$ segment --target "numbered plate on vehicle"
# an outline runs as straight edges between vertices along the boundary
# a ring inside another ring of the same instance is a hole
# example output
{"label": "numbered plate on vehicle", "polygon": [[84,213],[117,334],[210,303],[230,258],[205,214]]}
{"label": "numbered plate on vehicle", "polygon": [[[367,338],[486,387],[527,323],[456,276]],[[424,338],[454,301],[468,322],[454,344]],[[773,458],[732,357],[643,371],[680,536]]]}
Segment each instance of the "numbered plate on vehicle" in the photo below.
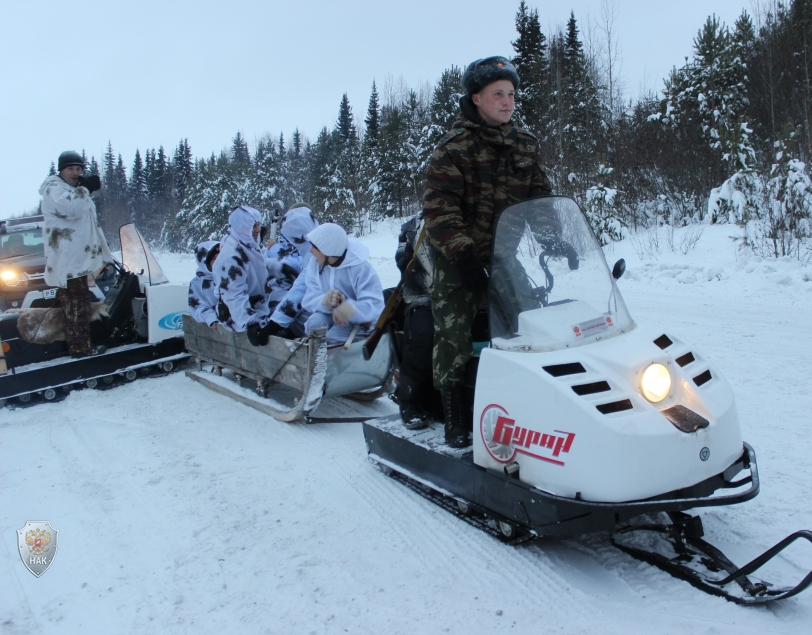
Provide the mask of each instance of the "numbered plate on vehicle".
{"label": "numbered plate on vehicle", "polygon": [[52,299],[56,298],[57,292],[57,288],[52,288],[54,289],[47,289],[42,292],[44,300],[45,299]]}

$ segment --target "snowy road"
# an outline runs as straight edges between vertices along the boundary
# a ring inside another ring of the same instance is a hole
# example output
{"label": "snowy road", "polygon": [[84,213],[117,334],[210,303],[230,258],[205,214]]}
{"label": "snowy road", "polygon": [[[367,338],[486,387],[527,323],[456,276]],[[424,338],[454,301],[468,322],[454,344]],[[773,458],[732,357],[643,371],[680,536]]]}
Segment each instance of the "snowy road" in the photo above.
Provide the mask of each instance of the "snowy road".
{"label": "snowy road", "polygon": [[[742,608],[705,594],[610,547],[606,534],[509,547],[454,518],[370,466],[359,424],[288,425],[215,394],[178,373],[103,391],[79,391],[62,402],[16,411],[0,410],[0,633],[515,633],[806,633],[812,623],[812,591],[769,608]],[[702,512],[707,538],[741,564],[795,529],[812,528],[812,436],[809,424],[812,401],[807,373],[812,344],[808,328],[812,297],[806,270],[791,263],[737,262],[725,236],[709,230],[698,250],[654,264],[641,263],[628,246],[616,247],[609,260],[624,255],[631,267],[620,285],[634,319],[654,323],[690,341],[722,369],[735,390],[745,439],[756,449],[762,480],[761,494],[750,503]],[[59,531],[59,551],[51,570],[37,579],[24,568],[16,547],[17,531],[28,520],[49,520]],[[812,550],[804,545],[776,565],[787,583],[812,567]],[[387,284],[392,281],[393,236],[384,234],[367,239]],[[362,406],[337,400],[326,403],[318,416],[350,409],[379,413],[393,410],[388,400]],[[186,266],[179,263],[172,279],[183,279]]]}

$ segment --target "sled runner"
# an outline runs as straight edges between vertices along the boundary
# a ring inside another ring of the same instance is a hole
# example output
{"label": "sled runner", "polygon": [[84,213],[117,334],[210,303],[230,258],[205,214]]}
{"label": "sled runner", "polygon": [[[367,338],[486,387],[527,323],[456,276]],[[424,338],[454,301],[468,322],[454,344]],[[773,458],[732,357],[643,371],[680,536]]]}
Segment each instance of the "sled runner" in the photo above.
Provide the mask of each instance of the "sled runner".
{"label": "sled runner", "polygon": [[[472,448],[452,450],[446,445],[440,423],[419,431],[407,431],[397,416],[369,421],[363,425],[370,460],[386,472],[469,522],[514,544],[542,536],[569,536],[600,531],[614,532],[615,544],[632,555],[651,562],[702,589],[742,604],[763,603],[792,596],[812,584],[812,572],[792,587],[775,589],[765,582],[747,577],[787,545],[781,543],[740,570],[717,549],[702,541],[701,519],[683,514],[687,509],[742,503],[760,492],[755,453],[742,439],[732,390],[717,367],[695,348],[669,332],[634,324],[616,285],[626,265],[620,260],[610,272],[599,244],[577,204],[570,198],[548,196],[516,204],[500,212],[495,231],[490,273],[488,346],[471,363]],[[534,231],[537,218],[547,217],[554,210],[563,228],[560,238],[577,253],[577,262],[560,257],[565,250],[548,249],[543,236]],[[641,522],[641,516],[668,514],[671,522]],[[812,540],[812,532],[801,531],[786,540]]]}
{"label": "sled runner", "polygon": [[[308,418],[318,407],[323,397],[347,396],[371,400],[387,391],[391,376],[391,350],[387,336],[369,361],[364,360],[361,341],[353,343],[346,349],[343,344],[327,345],[326,328],[317,329],[307,338],[292,340],[271,336],[267,345],[258,347],[251,344],[245,334],[226,330],[218,326],[215,330],[185,315],[183,324],[186,349],[196,358],[198,369],[186,371],[188,376],[212,389],[283,421],[293,422]],[[252,389],[244,388],[249,383]]]}
{"label": "sled runner", "polygon": [[[107,348],[102,354],[76,359],[71,358],[64,341],[59,340],[37,343],[31,342],[31,336],[19,321],[32,317],[25,311],[0,315],[0,343],[3,353],[0,366],[0,405],[32,405],[40,400],[54,401],[79,388],[108,387],[122,381],[132,381],[143,375],[170,372],[188,356],[183,347],[181,315],[188,312],[186,285],[170,285],[162,270],[135,226],[131,224],[121,227],[122,264],[112,263],[106,266],[114,270],[114,281],[104,297],[103,317],[90,323],[93,343]],[[41,312],[49,309],[33,309]]]}

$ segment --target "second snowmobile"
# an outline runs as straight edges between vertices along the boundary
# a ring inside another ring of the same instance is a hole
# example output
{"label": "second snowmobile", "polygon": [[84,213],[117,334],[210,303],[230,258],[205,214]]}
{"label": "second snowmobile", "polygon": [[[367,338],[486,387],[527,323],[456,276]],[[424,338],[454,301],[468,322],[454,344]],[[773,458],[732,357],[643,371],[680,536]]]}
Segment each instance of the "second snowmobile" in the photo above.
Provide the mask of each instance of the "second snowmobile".
{"label": "second snowmobile", "polygon": [[[70,358],[64,340],[38,344],[25,340],[21,334],[20,321],[25,311],[0,314],[0,405],[24,405],[59,399],[74,389],[84,387],[107,387],[119,381],[131,381],[144,374],[169,372],[190,355],[184,349],[182,334],[182,315],[188,312],[187,285],[171,285],[134,224],[121,227],[122,263],[111,263],[106,266],[115,270],[111,276],[115,279],[104,297],[104,312],[109,315],[91,323],[91,335],[94,343],[104,345],[107,350],[102,354],[76,359]],[[47,311],[41,307],[32,311]]]}
{"label": "second snowmobile", "polygon": [[[584,214],[571,198],[548,196],[516,204],[501,212],[495,228],[484,348],[469,368],[474,447],[456,451],[445,445],[441,423],[422,430],[406,430],[398,416],[363,423],[369,458],[384,470],[474,524],[512,543],[544,536],[568,536],[599,531],[613,531],[613,543],[634,556],[651,562],[705,590],[742,604],[762,603],[796,594],[812,583],[812,572],[792,587],[777,588],[747,576],[794,540],[812,541],[812,531],[797,532],[749,565],[738,568],[702,538],[702,521],[684,510],[745,502],[759,494],[759,479],[754,449],[743,442],[732,389],[718,368],[697,349],[674,334],[633,322],[616,284],[626,265],[620,260],[611,271]],[[568,262],[548,253],[532,228],[553,210],[563,226],[562,237],[577,252],[578,262]],[[655,518],[665,513],[668,523]]]}

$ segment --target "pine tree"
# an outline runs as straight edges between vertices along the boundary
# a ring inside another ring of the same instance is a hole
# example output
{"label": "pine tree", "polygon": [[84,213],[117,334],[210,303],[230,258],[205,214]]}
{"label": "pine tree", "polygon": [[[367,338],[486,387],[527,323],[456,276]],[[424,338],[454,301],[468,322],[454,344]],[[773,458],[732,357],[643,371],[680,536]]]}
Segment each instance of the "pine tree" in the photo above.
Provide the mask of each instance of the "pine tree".
{"label": "pine tree", "polygon": [[194,166],[192,151],[188,143],[188,139],[184,138],[179,143],[175,151],[172,163],[174,178],[174,182],[173,197],[179,209],[185,196],[186,189],[192,178]]}
{"label": "pine tree", "polygon": [[421,151],[424,155],[429,157],[445,134],[449,131],[460,110],[459,101],[462,96],[461,82],[462,72],[459,67],[453,66],[449,69],[444,70],[433,90],[428,114],[429,118],[428,124],[422,135],[421,142]]}
{"label": "pine tree", "polygon": [[247,143],[243,138],[241,132],[238,131],[232,141],[231,152],[231,160],[238,170],[245,172],[250,168],[251,160]]}
{"label": "pine tree", "polygon": [[560,184],[563,191],[577,195],[584,191],[592,176],[592,167],[596,153],[601,151],[603,143],[602,111],[597,94],[597,88],[592,80],[588,61],[583,51],[574,14],[572,12],[563,44],[562,77],[562,90],[557,93],[557,145],[564,174]]}
{"label": "pine tree", "polygon": [[54,176],[57,174],[56,169],[55,163],[52,161],[49,169],[48,176]]}
{"label": "pine tree", "polygon": [[537,10],[528,10],[526,3],[522,0],[515,19],[518,37],[512,44],[516,55],[513,59],[520,81],[520,86],[516,94],[516,116],[529,129],[541,138],[545,138],[547,134],[549,111],[549,93],[548,80],[549,66],[546,39],[541,29]]}
{"label": "pine tree", "polygon": [[601,245],[604,246],[612,242],[620,240],[624,237],[624,224],[619,217],[618,190],[607,187],[606,182],[614,170],[600,162],[595,171],[597,184],[589,188],[586,193],[585,213],[593,230]]}
{"label": "pine tree", "polygon": [[100,178],[101,174],[99,165],[94,156],[93,156],[87,168],[87,175],[99,176]]}
{"label": "pine tree", "polygon": [[380,150],[380,109],[379,96],[375,81],[373,81],[371,94],[364,122],[365,126],[361,160],[361,187],[359,193],[360,204],[366,211],[371,219],[378,218],[379,214],[375,207],[375,196],[378,186],[378,175],[381,163]]}
{"label": "pine tree", "polygon": [[282,162],[273,142],[268,136],[259,141],[254,160],[254,171],[249,198],[250,203],[270,216],[276,209],[284,208],[285,182],[281,167]]}
{"label": "pine tree", "polygon": [[129,185],[128,196],[128,201],[131,219],[139,229],[145,226],[145,207],[148,196],[146,177],[140,152],[137,148],[133,163]]}
{"label": "pine tree", "polygon": [[325,218],[341,225],[348,233],[353,232],[360,236],[364,230],[363,208],[359,205],[360,171],[360,146],[351,108],[347,94],[345,92],[340,105],[339,114],[333,134],[335,155],[330,165],[328,181],[324,195]]}
{"label": "pine tree", "polygon": [[202,240],[219,240],[225,233],[228,227],[228,217],[232,209],[243,202],[239,198],[239,184],[234,177],[234,171],[227,156],[221,154],[219,158],[212,155],[210,160],[200,162],[195,169],[193,180],[187,191],[186,199],[174,225],[177,233],[172,236],[170,242],[181,245],[186,249],[191,250]]}

